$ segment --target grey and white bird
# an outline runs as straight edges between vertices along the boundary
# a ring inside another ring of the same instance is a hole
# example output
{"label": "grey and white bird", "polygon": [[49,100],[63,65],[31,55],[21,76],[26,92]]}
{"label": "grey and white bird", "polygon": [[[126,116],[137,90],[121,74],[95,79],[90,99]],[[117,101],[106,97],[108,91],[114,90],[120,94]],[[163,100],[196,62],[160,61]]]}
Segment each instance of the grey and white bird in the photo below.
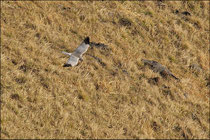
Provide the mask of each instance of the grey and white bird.
{"label": "grey and white bird", "polygon": [[70,56],[70,57],[67,62],[62,66],[64,67],[69,67],[73,66],[72,67],[77,65],[79,60],[83,61],[82,55],[87,51],[90,46],[89,37],[86,37],[83,41],[76,49],[73,53],[64,52],[64,50],[62,53]]}

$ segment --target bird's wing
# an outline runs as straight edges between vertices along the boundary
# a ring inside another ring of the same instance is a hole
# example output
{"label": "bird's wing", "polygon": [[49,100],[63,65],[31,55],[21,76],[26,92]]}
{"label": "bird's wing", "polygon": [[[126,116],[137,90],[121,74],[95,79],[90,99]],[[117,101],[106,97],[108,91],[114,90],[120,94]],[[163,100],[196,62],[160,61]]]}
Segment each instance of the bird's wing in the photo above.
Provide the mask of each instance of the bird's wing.
{"label": "bird's wing", "polygon": [[64,51],[63,51],[62,52],[62,53],[70,56],[72,54]]}
{"label": "bird's wing", "polygon": [[66,63],[66,64],[70,64],[72,67],[77,65],[78,63],[79,58],[73,55],[71,55],[67,62]]}
{"label": "bird's wing", "polygon": [[73,53],[75,56],[80,56],[85,53],[88,49],[89,48],[89,44],[87,44],[83,42],[82,42]]}

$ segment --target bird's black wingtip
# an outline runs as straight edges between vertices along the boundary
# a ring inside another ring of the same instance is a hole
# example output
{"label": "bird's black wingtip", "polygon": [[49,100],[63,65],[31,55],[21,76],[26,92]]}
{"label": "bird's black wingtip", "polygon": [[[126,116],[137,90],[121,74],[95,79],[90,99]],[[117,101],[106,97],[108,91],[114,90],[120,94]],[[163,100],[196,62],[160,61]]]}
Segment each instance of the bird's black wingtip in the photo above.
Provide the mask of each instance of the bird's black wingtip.
{"label": "bird's black wingtip", "polygon": [[63,67],[71,67],[71,64],[64,64]]}
{"label": "bird's black wingtip", "polygon": [[85,45],[86,44],[89,44],[90,43],[89,39],[90,41],[89,36],[87,36],[84,40]]}

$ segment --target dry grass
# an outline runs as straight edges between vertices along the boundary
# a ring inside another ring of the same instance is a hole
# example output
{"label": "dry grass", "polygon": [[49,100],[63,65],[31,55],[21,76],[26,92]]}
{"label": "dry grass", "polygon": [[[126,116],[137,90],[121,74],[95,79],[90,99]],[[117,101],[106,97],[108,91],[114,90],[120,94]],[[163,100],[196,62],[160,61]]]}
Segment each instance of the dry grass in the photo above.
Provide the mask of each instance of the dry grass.
{"label": "dry grass", "polygon": [[[1,19],[1,112],[1,138],[94,138],[196,138],[210,138],[209,131],[210,120],[209,115],[209,73],[209,2],[165,2],[161,3],[155,2],[98,2],[79,2],[75,1],[69,2],[8,2],[4,1],[0,3],[2,8]],[[84,55],[84,61],[74,68],[62,68],[67,59],[60,51],[72,51],[86,36],[90,36],[91,41],[107,44],[111,50],[89,49],[87,53],[99,57],[107,66],[102,66],[93,58],[88,55]],[[182,82],[178,82],[172,79],[164,79],[141,63],[141,58],[155,60],[168,67]],[[198,64],[202,68],[201,72],[188,68],[192,64]],[[151,82],[153,77],[161,77],[158,83]],[[180,13],[184,11],[190,11],[191,17]],[[174,12],[179,9],[179,13]]]}

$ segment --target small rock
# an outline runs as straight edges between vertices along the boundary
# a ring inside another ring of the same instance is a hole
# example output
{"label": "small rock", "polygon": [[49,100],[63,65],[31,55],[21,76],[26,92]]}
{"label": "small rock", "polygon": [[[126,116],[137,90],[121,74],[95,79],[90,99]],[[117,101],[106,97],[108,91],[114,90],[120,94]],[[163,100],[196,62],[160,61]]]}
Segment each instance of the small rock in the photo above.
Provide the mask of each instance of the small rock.
{"label": "small rock", "polygon": [[175,10],[175,13],[178,14],[179,12],[179,10]]}
{"label": "small rock", "polygon": [[14,60],[12,60],[12,63],[15,65],[17,65],[17,62]]}

